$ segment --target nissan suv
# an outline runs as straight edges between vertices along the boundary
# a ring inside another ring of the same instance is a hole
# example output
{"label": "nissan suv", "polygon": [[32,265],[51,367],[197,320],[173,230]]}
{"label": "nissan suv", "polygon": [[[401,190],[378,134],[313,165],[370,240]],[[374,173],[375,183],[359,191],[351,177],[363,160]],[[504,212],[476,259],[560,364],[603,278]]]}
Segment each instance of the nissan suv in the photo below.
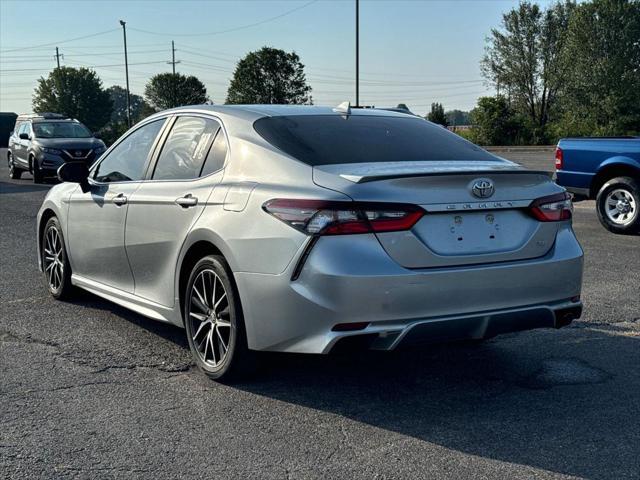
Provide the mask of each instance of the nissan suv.
{"label": "nissan suv", "polygon": [[45,113],[18,116],[15,126],[8,143],[8,163],[11,179],[19,179],[24,171],[28,171],[33,175],[34,183],[40,183],[48,176],[55,176],[58,168],[66,162],[74,161],[85,162],[89,166],[102,155],[106,149],[105,143],[98,139],[87,127],[77,120],[69,118],[59,114]]}

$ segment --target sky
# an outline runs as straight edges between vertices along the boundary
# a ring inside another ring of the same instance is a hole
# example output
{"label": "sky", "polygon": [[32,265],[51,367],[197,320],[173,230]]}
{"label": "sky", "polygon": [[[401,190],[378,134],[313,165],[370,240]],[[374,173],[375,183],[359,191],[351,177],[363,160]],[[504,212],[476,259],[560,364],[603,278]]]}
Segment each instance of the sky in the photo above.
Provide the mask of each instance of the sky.
{"label": "sky", "polygon": [[[337,105],[348,100],[355,104],[355,0],[270,0],[234,1],[122,0],[46,1],[0,0],[0,111],[31,112],[31,95],[39,77],[47,74],[55,65],[55,46],[63,56],[60,65],[93,67],[106,87],[125,84],[122,20],[126,21],[131,93],[143,94],[145,82],[154,74],[170,71],[171,41],[175,41],[177,72],[201,78],[213,103],[223,103],[235,65],[246,53],[268,46],[296,52],[303,63],[315,105]],[[445,109],[471,110],[480,96],[493,94],[494,90],[482,80],[479,65],[490,30],[499,26],[502,14],[519,3],[511,0],[395,0],[360,0],[360,105],[391,106],[404,102],[416,113],[425,114],[433,101],[443,103]]]}

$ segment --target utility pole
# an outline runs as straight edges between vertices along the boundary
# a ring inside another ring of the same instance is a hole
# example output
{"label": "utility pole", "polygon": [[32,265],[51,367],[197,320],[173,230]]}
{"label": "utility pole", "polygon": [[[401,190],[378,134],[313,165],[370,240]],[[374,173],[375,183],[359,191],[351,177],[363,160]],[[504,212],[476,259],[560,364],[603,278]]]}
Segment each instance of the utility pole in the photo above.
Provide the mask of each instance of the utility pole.
{"label": "utility pole", "polygon": [[127,45],[126,36],[126,22],[120,19],[120,24],[123,28],[124,49],[125,63],[126,86],[127,98],[127,124],[130,129],[131,126],[130,98],[129,78],[128,71]]}
{"label": "utility pole", "polygon": [[60,67],[60,59],[61,57],[64,58],[64,55],[59,53],[59,50],[57,46],[56,48],[56,52],[55,57],[57,62],[57,66],[58,70]]}
{"label": "utility pole", "polygon": [[173,75],[172,80],[172,107],[178,106],[176,100],[177,96],[176,91],[176,64],[181,62],[175,60],[175,44],[172,39],[172,60],[166,63],[172,65],[172,71]]}
{"label": "utility pole", "polygon": [[178,64],[182,62],[180,60],[176,61],[175,58],[175,51],[176,51],[174,42],[172,39],[172,60],[167,62],[167,64],[171,64],[172,66],[172,72],[174,76],[176,74],[176,70],[175,68],[176,64]]}
{"label": "utility pole", "polygon": [[355,25],[356,33],[356,64],[355,69],[356,83],[355,87],[356,97],[356,107],[359,106],[359,0],[355,0],[355,9],[356,7],[355,15],[356,27]]}

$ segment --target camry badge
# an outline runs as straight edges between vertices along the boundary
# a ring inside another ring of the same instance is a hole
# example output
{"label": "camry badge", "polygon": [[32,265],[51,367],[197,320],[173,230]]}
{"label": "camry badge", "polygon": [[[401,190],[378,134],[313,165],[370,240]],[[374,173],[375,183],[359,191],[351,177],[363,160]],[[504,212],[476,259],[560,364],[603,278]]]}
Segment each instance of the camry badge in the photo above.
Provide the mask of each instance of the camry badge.
{"label": "camry badge", "polygon": [[78,157],[82,156],[83,152],[80,150],[78,150],[74,152],[75,156]]}
{"label": "camry badge", "polygon": [[479,198],[488,198],[492,196],[495,190],[494,186],[492,181],[488,179],[477,179],[472,182],[472,186],[471,188],[473,195]]}

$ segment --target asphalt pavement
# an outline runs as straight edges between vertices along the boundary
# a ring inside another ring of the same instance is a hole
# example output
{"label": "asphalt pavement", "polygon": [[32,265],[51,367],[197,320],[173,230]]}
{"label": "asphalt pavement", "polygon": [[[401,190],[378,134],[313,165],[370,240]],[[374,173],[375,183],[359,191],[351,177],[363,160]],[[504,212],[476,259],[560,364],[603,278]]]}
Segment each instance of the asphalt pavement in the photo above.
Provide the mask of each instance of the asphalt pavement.
{"label": "asphalt pavement", "polygon": [[[578,203],[574,218],[575,230],[585,251],[584,312],[582,319],[561,330],[541,330],[501,336],[479,345],[451,344],[400,352],[344,354],[327,356],[264,355],[264,372],[250,382],[228,387],[208,380],[193,367],[183,330],[149,320],[87,293],[70,302],[56,302],[46,293],[35,259],[35,215],[49,187],[34,185],[29,175],[18,181],[9,180],[4,162],[0,171],[0,477],[13,478],[571,478],[615,479],[640,478],[640,237],[615,236],[599,226],[592,201]],[[552,152],[505,152],[499,154],[537,168],[553,168]]]}

